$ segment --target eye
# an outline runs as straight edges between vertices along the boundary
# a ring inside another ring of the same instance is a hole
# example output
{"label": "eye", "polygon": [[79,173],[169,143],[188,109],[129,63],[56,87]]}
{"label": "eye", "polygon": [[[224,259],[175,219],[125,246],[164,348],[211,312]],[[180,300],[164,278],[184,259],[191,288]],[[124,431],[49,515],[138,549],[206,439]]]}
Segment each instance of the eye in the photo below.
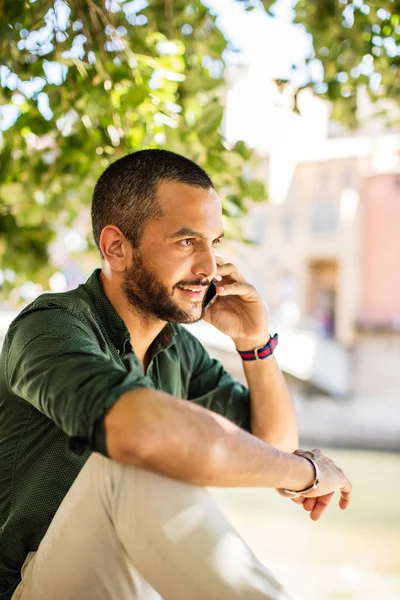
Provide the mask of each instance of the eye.
{"label": "eye", "polygon": [[215,239],[212,243],[213,247],[217,247],[220,243],[221,245],[222,240],[219,238],[217,239]]}
{"label": "eye", "polygon": [[195,244],[195,239],[193,238],[187,238],[182,240],[179,243],[185,247],[189,247]]}

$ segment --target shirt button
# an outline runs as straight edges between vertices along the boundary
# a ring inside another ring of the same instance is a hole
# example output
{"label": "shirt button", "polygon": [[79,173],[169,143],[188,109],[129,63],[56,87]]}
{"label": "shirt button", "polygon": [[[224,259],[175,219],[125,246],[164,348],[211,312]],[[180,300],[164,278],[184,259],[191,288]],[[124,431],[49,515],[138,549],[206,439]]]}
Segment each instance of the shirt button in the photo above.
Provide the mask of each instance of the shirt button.
{"label": "shirt button", "polygon": [[117,354],[120,355],[120,352],[117,348]]}

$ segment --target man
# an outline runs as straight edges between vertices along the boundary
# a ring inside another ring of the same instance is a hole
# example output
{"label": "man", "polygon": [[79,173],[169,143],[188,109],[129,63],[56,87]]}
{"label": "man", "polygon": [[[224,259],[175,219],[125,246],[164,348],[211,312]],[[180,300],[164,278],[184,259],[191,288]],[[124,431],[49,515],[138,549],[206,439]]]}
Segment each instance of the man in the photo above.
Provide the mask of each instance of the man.
{"label": "man", "polygon": [[[264,599],[285,600],[291,597],[246,546],[207,493],[205,486],[273,486],[309,510],[312,519],[318,519],[337,489],[342,509],[350,502],[351,484],[341,470],[318,450],[301,455],[293,453],[298,447],[295,413],[289,393],[272,353],[277,339],[270,340],[267,310],[254,289],[231,264],[226,264],[216,252],[223,233],[221,203],[207,174],[199,167],[184,157],[162,150],[143,150],[116,161],[101,176],[94,191],[92,207],[93,236],[101,254],[102,266],[78,289],[62,294],[44,294],[22,311],[10,327],[2,352],[0,420],[0,600],[116,600],[165,598],[173,600]],[[177,324],[197,321],[203,317],[232,338],[243,357],[248,389],[233,380],[188,331]],[[218,285],[216,302],[204,311],[204,296],[212,281]]]}

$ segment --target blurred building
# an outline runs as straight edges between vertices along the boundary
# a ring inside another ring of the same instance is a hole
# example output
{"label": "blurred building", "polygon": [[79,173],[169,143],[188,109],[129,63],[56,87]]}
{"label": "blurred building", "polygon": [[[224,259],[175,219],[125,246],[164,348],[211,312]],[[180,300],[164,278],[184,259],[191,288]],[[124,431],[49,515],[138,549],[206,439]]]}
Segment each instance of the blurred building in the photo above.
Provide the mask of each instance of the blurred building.
{"label": "blurred building", "polygon": [[400,138],[394,134],[374,137],[360,137],[328,138],[313,149],[308,146],[301,152],[272,151],[260,167],[259,176],[267,177],[271,201],[252,208],[244,233],[255,245],[238,251],[236,260],[261,293],[270,308],[272,322],[287,336],[286,340],[295,351],[282,353],[283,366],[289,373],[312,382],[328,392],[340,394],[351,393],[364,396],[398,395],[400,386],[400,183]]}
{"label": "blurred building", "polygon": [[232,142],[243,138],[256,150],[261,160],[256,175],[267,183],[269,202],[251,206],[244,233],[253,245],[233,245],[227,253],[257,288],[269,306],[271,327],[280,331],[281,339],[277,356],[281,366],[286,372],[331,394],[379,398],[399,398],[400,380],[400,196],[400,115],[398,106],[382,100],[373,106],[363,88],[359,92],[357,110],[360,126],[355,132],[330,119],[330,105],[304,89],[297,97],[298,114],[293,111],[294,85],[290,82],[281,89],[271,79],[251,76],[251,66],[242,63],[229,69],[225,134]]}

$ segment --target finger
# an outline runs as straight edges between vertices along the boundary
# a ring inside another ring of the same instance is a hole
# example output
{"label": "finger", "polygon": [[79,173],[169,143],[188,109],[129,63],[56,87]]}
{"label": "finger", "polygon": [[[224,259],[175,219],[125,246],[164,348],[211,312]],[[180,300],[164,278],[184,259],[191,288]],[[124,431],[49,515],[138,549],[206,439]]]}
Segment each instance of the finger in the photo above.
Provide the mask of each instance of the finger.
{"label": "finger", "polygon": [[343,510],[344,510],[349,506],[351,499],[352,489],[352,485],[348,480],[348,483],[342,489],[341,487],[340,493],[341,495],[339,501],[339,507]]}
{"label": "finger", "polygon": [[323,513],[326,509],[330,502],[334,494],[334,492],[330,492],[332,493],[322,496],[318,497],[314,508],[311,512],[310,514],[310,518],[314,521],[316,521],[321,517]]}
{"label": "finger", "polygon": [[217,291],[218,295],[223,296],[237,295],[238,296],[250,296],[254,293],[254,288],[250,284],[244,283],[235,282],[235,283],[228,284],[223,286],[217,286]]}
{"label": "finger", "polygon": [[225,263],[221,265],[218,265],[217,271],[217,275],[223,277],[228,277],[234,280],[235,281],[245,282],[245,281],[243,277],[239,272],[237,268],[231,263]]}
{"label": "finger", "polygon": [[299,496],[295,497],[292,497],[291,500],[295,503],[301,505],[303,504],[306,499],[304,496]]}
{"label": "finger", "polygon": [[303,505],[304,510],[311,512],[313,511],[317,503],[318,499],[318,497],[314,497],[312,498],[305,498]]}

